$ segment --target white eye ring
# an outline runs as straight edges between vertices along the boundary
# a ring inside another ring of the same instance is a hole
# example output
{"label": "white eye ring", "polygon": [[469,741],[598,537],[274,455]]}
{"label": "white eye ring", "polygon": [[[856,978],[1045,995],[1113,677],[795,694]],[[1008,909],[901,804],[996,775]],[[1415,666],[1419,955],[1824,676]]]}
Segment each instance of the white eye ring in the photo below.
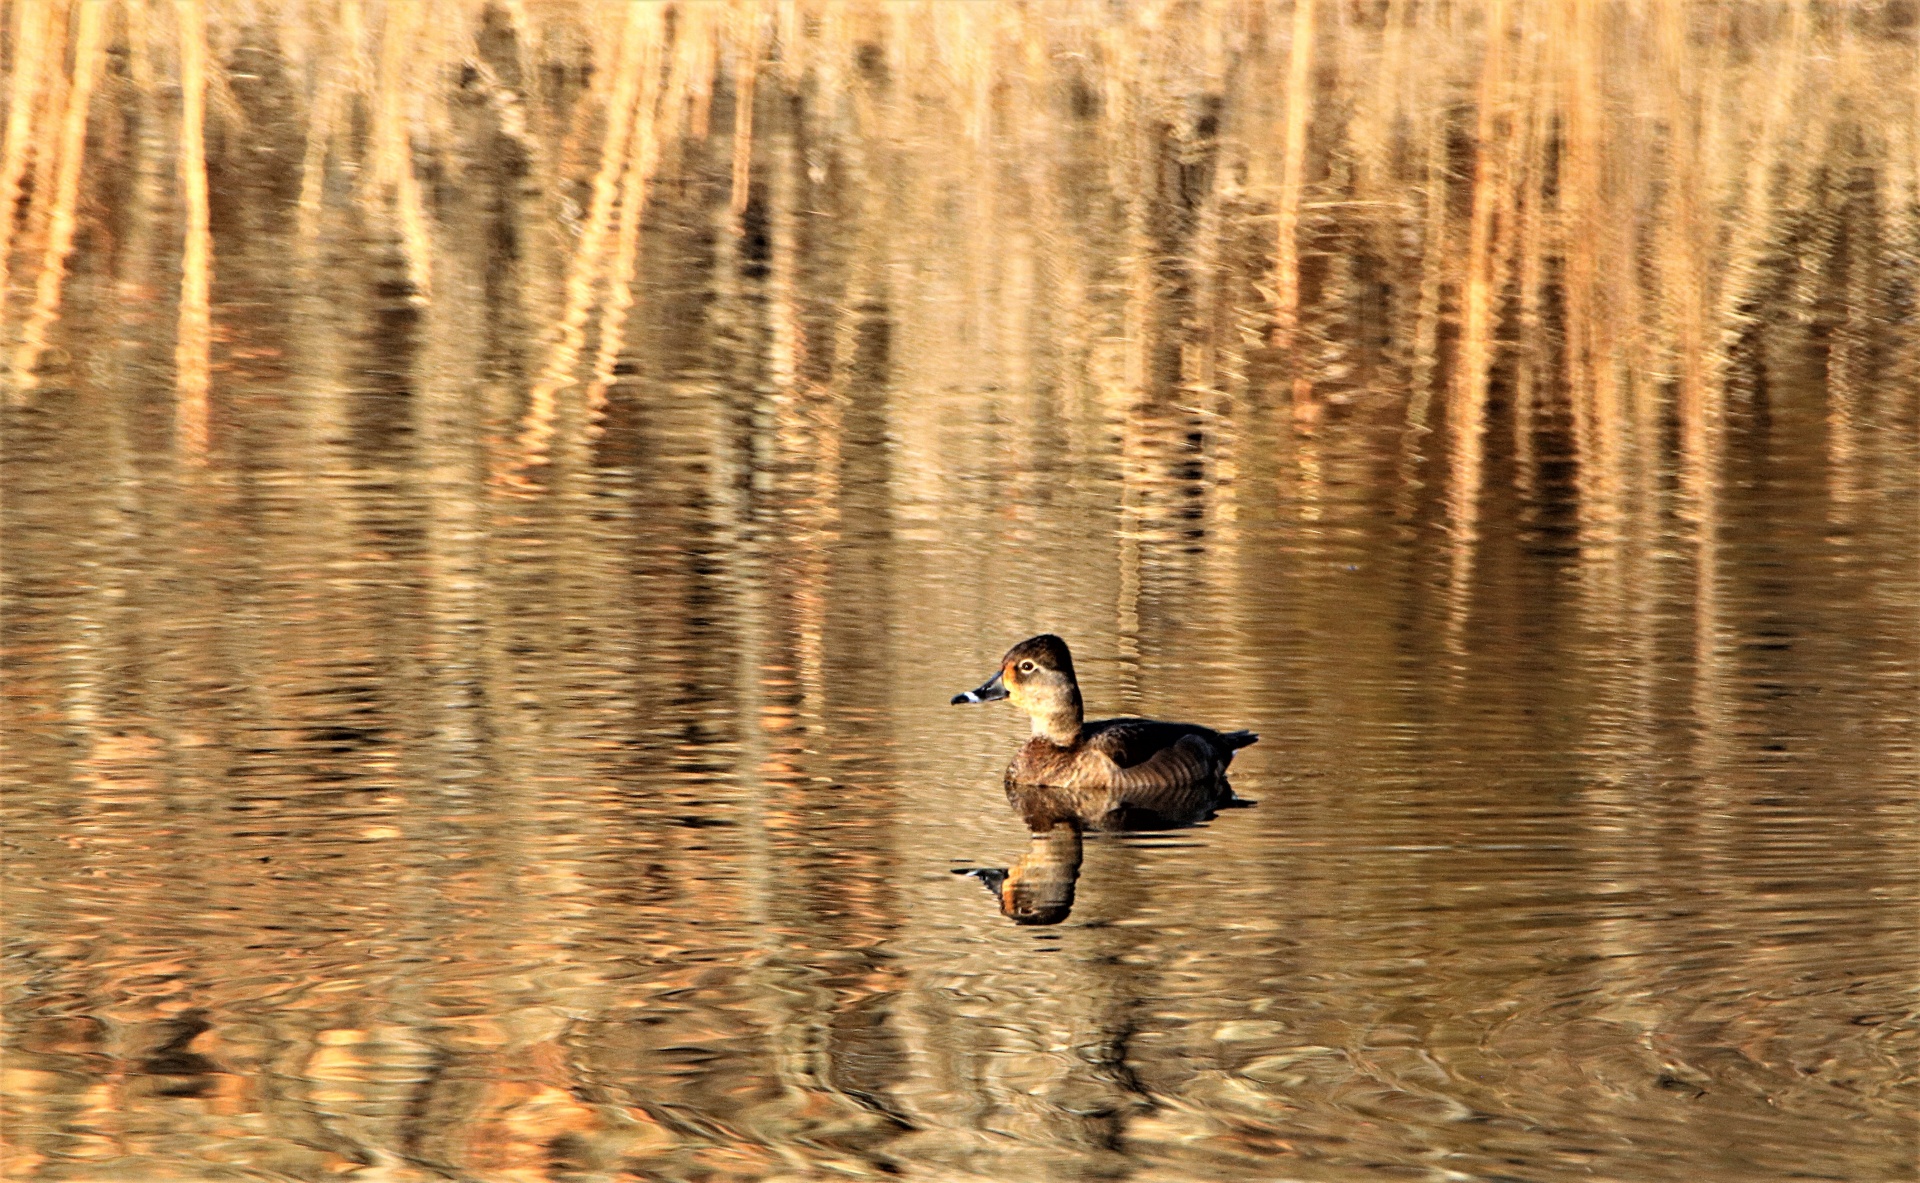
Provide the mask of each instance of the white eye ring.
{"label": "white eye ring", "polygon": [[1035,671],[1037,667],[1033,661],[1029,660],[1023,660],[1019,665],[1019,670],[1024,673],[1031,673]]}

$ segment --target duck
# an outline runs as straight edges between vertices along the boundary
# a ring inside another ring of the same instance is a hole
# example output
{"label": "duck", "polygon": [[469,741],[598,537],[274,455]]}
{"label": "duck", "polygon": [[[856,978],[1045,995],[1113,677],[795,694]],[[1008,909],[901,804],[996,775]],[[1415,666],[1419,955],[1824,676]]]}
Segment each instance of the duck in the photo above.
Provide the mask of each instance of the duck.
{"label": "duck", "polygon": [[1236,801],[1224,775],[1236,751],[1259,740],[1252,730],[1221,732],[1195,724],[1126,717],[1087,722],[1069,647],[1058,635],[1042,634],[1023,640],[1005,652],[995,673],[977,688],[952,696],[951,705],[1007,700],[1030,716],[1033,735],[1015,755],[1005,773],[1009,798],[1034,829],[1041,830],[1058,820],[1098,829],[1134,829],[1191,824]]}

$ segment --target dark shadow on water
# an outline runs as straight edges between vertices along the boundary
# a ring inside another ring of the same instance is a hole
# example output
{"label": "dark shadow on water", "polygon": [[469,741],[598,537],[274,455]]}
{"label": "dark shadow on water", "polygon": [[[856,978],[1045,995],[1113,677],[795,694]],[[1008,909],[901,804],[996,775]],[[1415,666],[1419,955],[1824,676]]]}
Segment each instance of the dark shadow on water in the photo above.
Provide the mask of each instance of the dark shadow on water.
{"label": "dark shadow on water", "polygon": [[960,867],[953,873],[975,877],[997,897],[1002,915],[1023,926],[1059,925],[1071,916],[1083,854],[1083,837],[1086,832],[1122,833],[1184,829],[1210,821],[1220,810],[1252,807],[1256,802],[1236,797],[1225,777],[1203,784],[1157,793],[1151,802],[1116,801],[1112,793],[1006,782],[1008,801],[1029,828],[1029,848],[1010,868]]}

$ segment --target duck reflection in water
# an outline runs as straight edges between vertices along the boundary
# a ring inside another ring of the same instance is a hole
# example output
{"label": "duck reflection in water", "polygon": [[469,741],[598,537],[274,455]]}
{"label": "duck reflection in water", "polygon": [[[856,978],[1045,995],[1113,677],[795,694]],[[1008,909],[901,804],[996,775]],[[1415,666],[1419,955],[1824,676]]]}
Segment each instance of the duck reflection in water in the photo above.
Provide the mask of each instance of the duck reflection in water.
{"label": "duck reflection in water", "polygon": [[1106,832],[1131,832],[1182,828],[1211,819],[1219,809],[1251,806],[1253,802],[1236,797],[1224,778],[1175,790],[1156,791],[1152,807],[1136,802],[1109,809],[1105,796],[1040,785],[1023,785],[1009,777],[1006,782],[1008,800],[1030,829],[1028,850],[1009,868],[959,868],[955,872],[976,877],[997,896],[1002,914],[1020,925],[1054,925],[1067,919],[1072,910],[1083,854],[1083,833],[1090,829]]}
{"label": "duck reflection in water", "polygon": [[1002,915],[1021,925],[1052,925],[1064,921],[1071,914],[1082,858],[1083,845],[1081,829],[1064,821],[1050,829],[1031,831],[1028,850],[1009,868],[959,868],[956,873],[977,877],[998,899]]}
{"label": "duck reflection in water", "polygon": [[1008,799],[1032,832],[1029,849],[1011,868],[962,870],[981,879],[999,897],[1002,913],[1022,925],[1058,924],[1070,914],[1081,861],[1083,830],[1124,831],[1177,828],[1208,820],[1220,809],[1251,803],[1237,799],[1224,775],[1235,751],[1258,740],[1251,730],[1222,733],[1197,725],[1124,717],[1086,722],[1069,649],[1062,639],[1047,633],[1021,642],[1005,653],[997,672],[978,688],[953,697],[954,705],[1007,699],[1030,716],[1034,735],[1016,754],[1005,775]]}

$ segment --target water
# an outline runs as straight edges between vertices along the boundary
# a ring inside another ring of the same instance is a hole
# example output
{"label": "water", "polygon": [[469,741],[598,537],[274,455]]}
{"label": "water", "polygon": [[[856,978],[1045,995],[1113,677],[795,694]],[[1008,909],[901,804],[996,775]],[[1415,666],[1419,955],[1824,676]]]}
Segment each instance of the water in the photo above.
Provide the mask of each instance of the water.
{"label": "water", "polygon": [[[433,206],[432,292],[422,292],[405,237],[337,192],[308,251],[281,166],[302,144],[255,67],[226,82],[255,119],[216,159],[209,442],[182,436],[173,352],[178,229],[138,138],[114,142],[33,381],[14,375],[4,445],[8,1177],[26,1180],[1493,1179],[1910,1180],[1920,1150],[1915,699],[1920,614],[1913,326],[1894,229],[1847,206],[1759,230],[1758,303],[1708,369],[1715,413],[1702,417],[1649,346],[1620,390],[1571,383],[1548,347],[1578,310],[1504,327],[1481,409],[1458,393],[1453,303],[1423,303],[1419,265],[1369,257],[1343,223],[1307,226],[1379,279],[1339,288],[1309,260],[1298,347],[1275,352],[1240,330],[1263,305],[1194,293],[1180,276],[1253,293],[1267,246],[1130,214],[1095,163],[1063,157],[1065,206],[1022,212],[1002,177],[992,219],[909,168],[952,149],[931,133],[866,141],[780,107],[777,74],[761,79],[759,188],[731,209],[727,147],[689,148],[655,188],[630,313],[602,394],[569,376],[545,421],[535,399],[566,308],[567,252],[512,170],[465,139],[438,146],[467,171]],[[1261,732],[1232,768],[1242,807],[1186,829],[1085,836],[1028,833],[1000,780],[1027,727],[1007,705],[950,707],[1017,639],[1046,630],[1070,640],[1092,715],[1139,713]],[[969,870],[1019,868],[1074,885],[1058,924],[1014,925]],[[1145,289],[1127,260],[1140,232],[1170,252]],[[561,144],[565,92],[531,113],[536,143]],[[223,33],[230,70],[259,31]]]}

